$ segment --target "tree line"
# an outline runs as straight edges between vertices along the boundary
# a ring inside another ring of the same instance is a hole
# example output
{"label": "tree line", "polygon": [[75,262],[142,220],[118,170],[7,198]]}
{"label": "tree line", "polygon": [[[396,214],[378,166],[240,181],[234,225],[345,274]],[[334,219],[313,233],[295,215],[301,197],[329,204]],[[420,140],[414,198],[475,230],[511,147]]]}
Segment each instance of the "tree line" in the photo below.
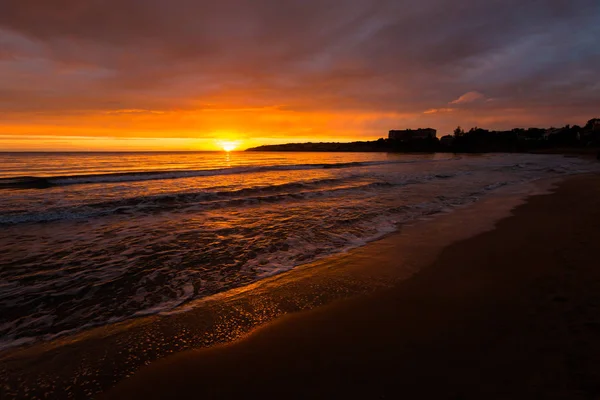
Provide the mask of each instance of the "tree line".
{"label": "tree line", "polygon": [[422,139],[396,140],[387,138],[383,138],[373,141],[363,141],[347,143],[336,143],[332,142],[324,143],[293,143],[277,145],[269,145],[252,148],[247,151],[288,151],[311,152],[446,152],[469,153],[500,152],[527,152],[548,149],[575,148],[600,148],[600,117],[589,120],[583,127],[577,125],[546,129],[538,128],[517,128],[507,131],[495,131],[474,127],[465,132],[460,126],[455,129],[453,133],[440,138],[433,136]]}

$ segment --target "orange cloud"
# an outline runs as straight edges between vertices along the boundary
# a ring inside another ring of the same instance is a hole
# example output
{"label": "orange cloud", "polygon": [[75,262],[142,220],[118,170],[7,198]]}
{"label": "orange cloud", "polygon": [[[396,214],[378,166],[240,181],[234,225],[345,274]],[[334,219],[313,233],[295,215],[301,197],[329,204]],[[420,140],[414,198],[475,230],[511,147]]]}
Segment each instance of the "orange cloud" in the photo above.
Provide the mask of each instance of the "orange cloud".
{"label": "orange cloud", "polygon": [[471,102],[479,101],[485,98],[485,96],[481,93],[475,91],[471,91],[464,94],[458,98],[450,102],[449,104],[457,105],[458,104],[473,103]]}
{"label": "orange cloud", "polygon": [[443,113],[452,112],[455,110],[451,108],[439,108],[437,109],[430,109],[423,112],[425,114],[430,114]]}

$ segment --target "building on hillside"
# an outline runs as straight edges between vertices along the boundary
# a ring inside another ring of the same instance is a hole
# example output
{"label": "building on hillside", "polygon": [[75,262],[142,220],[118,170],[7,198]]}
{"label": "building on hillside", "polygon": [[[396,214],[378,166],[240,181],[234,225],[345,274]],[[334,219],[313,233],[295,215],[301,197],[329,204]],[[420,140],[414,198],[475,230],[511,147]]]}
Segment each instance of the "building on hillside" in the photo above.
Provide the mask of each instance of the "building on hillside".
{"label": "building on hillside", "polygon": [[431,128],[427,128],[421,129],[422,128],[414,130],[410,129],[402,130],[389,130],[389,139],[394,140],[402,141],[423,140],[421,139],[435,138],[437,131]]}
{"label": "building on hillside", "polygon": [[444,135],[440,140],[440,144],[445,147],[449,147],[453,145],[455,139],[454,136],[450,135]]}

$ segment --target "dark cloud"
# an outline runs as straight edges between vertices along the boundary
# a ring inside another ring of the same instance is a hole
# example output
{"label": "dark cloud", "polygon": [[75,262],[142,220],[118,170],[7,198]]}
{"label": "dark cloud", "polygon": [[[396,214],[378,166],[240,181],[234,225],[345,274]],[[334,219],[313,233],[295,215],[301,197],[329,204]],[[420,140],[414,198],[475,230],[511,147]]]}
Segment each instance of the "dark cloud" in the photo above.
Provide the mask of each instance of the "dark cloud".
{"label": "dark cloud", "polygon": [[[299,111],[414,113],[416,121],[450,123],[475,111],[485,120],[512,123],[506,112],[514,113],[516,123],[523,115],[569,119],[599,110],[600,30],[600,3],[596,0],[402,0],[315,0],[216,0],[2,0],[0,8],[0,112],[42,112],[66,113],[82,110],[111,111],[121,109],[157,110],[194,109],[217,105],[232,107],[271,107]],[[478,93],[480,101],[455,101],[468,93]],[[452,112],[431,112],[452,108]]]}

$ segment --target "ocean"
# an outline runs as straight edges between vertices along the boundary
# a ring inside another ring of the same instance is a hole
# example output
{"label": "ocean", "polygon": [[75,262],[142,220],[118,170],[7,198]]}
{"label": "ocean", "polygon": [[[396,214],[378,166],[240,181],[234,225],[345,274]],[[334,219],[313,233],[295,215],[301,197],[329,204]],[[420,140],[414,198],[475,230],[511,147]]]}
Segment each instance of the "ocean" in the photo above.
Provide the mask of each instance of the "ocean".
{"label": "ocean", "polygon": [[374,153],[328,153],[200,152],[192,153],[0,153],[0,350],[151,314],[168,313],[189,302],[250,283],[326,256],[361,246],[397,229],[401,225],[447,212],[493,194],[502,187],[521,185],[543,178],[599,170],[597,162],[554,155],[500,154],[466,156],[449,154],[421,155]]}

